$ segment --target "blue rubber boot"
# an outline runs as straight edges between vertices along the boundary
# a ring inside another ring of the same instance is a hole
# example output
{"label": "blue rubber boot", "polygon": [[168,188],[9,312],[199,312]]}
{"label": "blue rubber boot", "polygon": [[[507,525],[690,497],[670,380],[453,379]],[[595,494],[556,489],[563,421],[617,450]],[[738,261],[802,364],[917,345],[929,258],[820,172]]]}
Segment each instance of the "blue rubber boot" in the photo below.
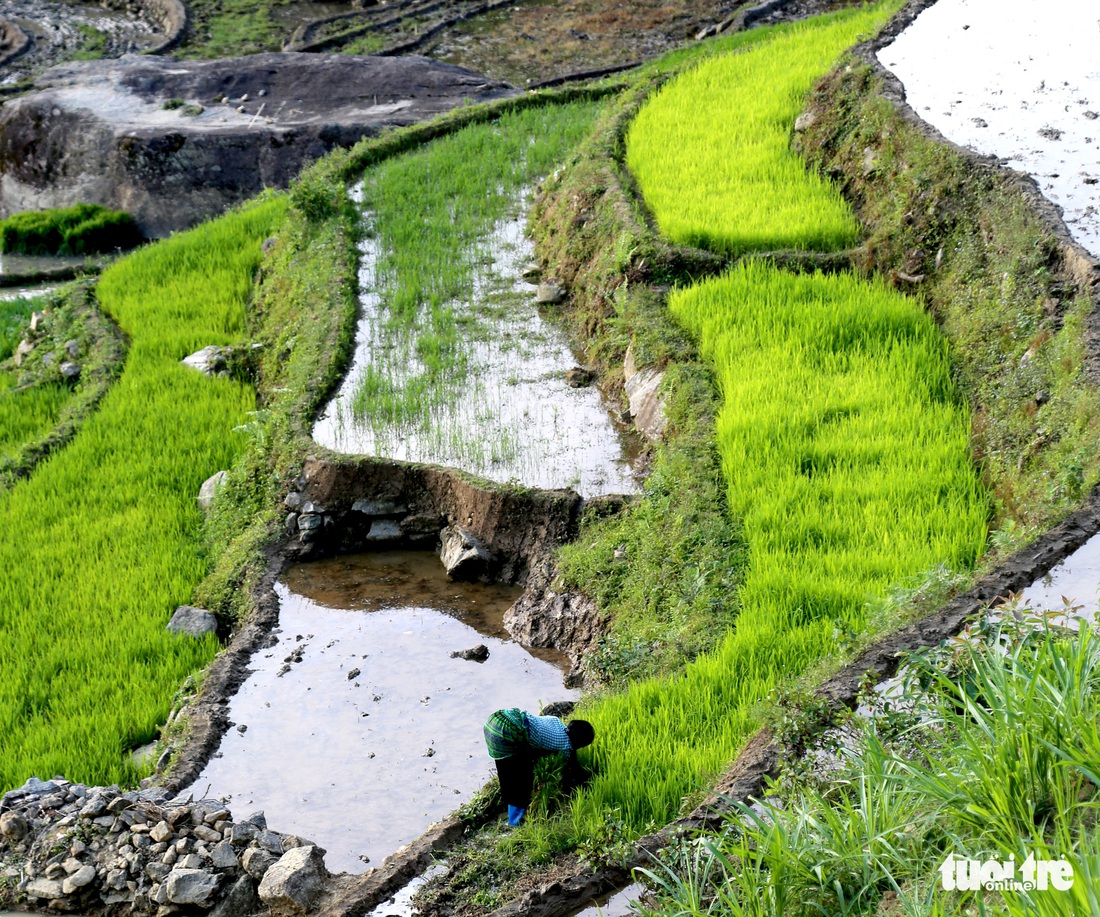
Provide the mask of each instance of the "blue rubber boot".
{"label": "blue rubber boot", "polygon": [[522,822],[525,815],[526,809],[510,805],[508,807],[508,824],[512,827],[518,827]]}

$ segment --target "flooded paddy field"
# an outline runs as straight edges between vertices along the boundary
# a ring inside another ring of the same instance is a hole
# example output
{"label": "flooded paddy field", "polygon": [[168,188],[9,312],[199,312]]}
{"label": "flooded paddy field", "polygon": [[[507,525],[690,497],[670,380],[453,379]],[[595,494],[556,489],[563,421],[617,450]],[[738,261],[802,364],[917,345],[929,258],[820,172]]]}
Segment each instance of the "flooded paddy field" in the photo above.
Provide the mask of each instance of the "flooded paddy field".
{"label": "flooded paddy field", "polygon": [[1100,33],[1096,5],[1073,0],[1056,0],[1041,4],[1028,0],[941,0],[922,12],[896,40],[878,53],[879,60],[902,81],[910,107],[954,143],[1000,158],[1006,166],[1032,175],[1044,195],[1061,208],[1070,233],[1090,252],[1100,255]]}
{"label": "flooded paddy field", "polygon": [[566,374],[579,368],[564,331],[539,310],[534,300],[535,287],[519,278],[525,263],[531,259],[531,245],[524,237],[525,216],[518,205],[513,216],[495,225],[476,273],[472,301],[452,304],[463,338],[464,380],[439,396],[423,415],[394,423],[373,415],[357,416],[355,401],[361,388],[379,375],[396,389],[413,382],[425,370],[414,341],[394,339],[385,305],[376,291],[376,250],[370,237],[361,242],[360,297],[362,313],[352,369],[313,429],[313,439],[337,451],[453,466],[500,483],[513,482],[546,489],[571,487],[584,497],[637,490],[630,465],[631,445],[611,417],[611,408],[595,385],[571,386]]}
{"label": "flooded paddy field", "polygon": [[[190,790],[205,796],[222,797],[238,818],[262,809],[269,821],[325,847],[328,869],[357,873],[376,865],[469,799],[494,773],[480,731],[491,712],[507,705],[536,710],[540,705],[578,696],[563,686],[562,658],[548,651],[531,651],[511,640],[502,625],[503,614],[519,594],[517,587],[449,582],[435,554],[427,552],[379,552],[303,563],[290,568],[277,586],[281,612],[275,644],[252,658],[252,674],[229,705],[233,727]],[[481,644],[490,652],[484,663],[451,655]]]}

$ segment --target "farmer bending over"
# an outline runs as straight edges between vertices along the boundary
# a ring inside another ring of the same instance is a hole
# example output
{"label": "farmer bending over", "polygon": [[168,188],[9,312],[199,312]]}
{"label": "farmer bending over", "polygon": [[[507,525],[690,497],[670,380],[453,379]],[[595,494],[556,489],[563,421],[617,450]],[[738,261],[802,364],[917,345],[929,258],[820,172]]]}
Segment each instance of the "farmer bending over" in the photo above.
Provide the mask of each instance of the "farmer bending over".
{"label": "farmer bending over", "polygon": [[592,744],[595,729],[586,720],[572,720],[567,726],[557,716],[533,716],[517,708],[507,708],[494,712],[484,726],[484,734],[489,754],[495,763],[499,779],[502,798],[508,808],[508,824],[514,827],[521,824],[532,795],[535,758],[544,754],[559,753],[575,763],[575,750]]}

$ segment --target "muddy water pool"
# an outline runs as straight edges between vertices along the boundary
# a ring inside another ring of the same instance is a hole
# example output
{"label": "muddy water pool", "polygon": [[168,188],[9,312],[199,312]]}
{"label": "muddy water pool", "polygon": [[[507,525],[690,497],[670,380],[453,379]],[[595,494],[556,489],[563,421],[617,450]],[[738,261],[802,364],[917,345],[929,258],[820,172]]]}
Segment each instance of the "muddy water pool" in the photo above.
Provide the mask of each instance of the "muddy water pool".
{"label": "muddy water pool", "polygon": [[941,0],[921,13],[897,39],[878,53],[879,60],[903,82],[907,100],[917,114],[955,143],[1001,158],[1012,168],[1031,174],[1047,198],[1062,208],[1069,231],[1090,252],[1100,254],[1100,6],[1086,0]]}
{"label": "muddy water pool", "polygon": [[447,465],[502,483],[513,482],[546,489],[570,487],[586,497],[610,493],[630,493],[638,489],[631,470],[632,443],[611,419],[610,409],[595,386],[571,388],[564,375],[579,364],[562,329],[544,317],[534,303],[535,287],[519,279],[523,264],[531,259],[531,246],[524,236],[525,216],[518,204],[516,214],[498,224],[486,243],[471,303],[452,303],[464,332],[465,379],[433,397],[437,399],[419,420],[394,424],[355,414],[355,397],[367,374],[381,375],[398,387],[422,373],[414,342],[396,340],[387,322],[388,312],[374,288],[376,254],[370,237],[361,242],[360,299],[362,313],[352,368],[313,429],[313,439],[336,451]]}
{"label": "muddy water pool", "polygon": [[[294,566],[276,587],[281,609],[276,645],[253,656],[250,677],[230,703],[231,728],[191,791],[224,799],[236,818],[262,809],[273,828],[306,837],[327,850],[326,863],[332,871],[360,872],[375,865],[470,798],[494,773],[481,736],[481,725],[496,708],[515,705],[536,711],[541,704],[578,697],[563,685],[562,658],[540,651],[538,656],[509,638],[502,624],[503,613],[521,592],[513,587],[449,582],[436,556],[428,552],[386,552],[343,556]],[[483,664],[450,655],[480,643],[491,653]]]}

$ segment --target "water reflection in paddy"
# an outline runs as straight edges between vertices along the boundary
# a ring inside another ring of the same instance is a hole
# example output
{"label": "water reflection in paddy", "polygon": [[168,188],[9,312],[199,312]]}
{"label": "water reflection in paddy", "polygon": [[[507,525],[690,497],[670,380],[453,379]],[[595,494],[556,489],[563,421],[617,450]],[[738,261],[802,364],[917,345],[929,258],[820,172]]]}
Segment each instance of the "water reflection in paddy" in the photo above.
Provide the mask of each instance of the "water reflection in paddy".
{"label": "water reflection in paddy", "polygon": [[[276,588],[281,604],[278,644],[252,658],[253,673],[231,702],[229,714],[234,725],[193,787],[205,795],[224,796],[237,819],[261,809],[280,831],[297,833],[325,847],[330,870],[362,872],[364,856],[374,866],[469,798],[493,773],[480,736],[482,723],[495,708],[514,705],[536,710],[543,703],[577,696],[562,686],[562,669],[507,638],[500,621],[520,591],[514,587],[449,583],[436,556],[427,552],[389,552],[338,557],[294,566]],[[451,653],[481,643],[490,649],[484,664],[451,657]]]}

